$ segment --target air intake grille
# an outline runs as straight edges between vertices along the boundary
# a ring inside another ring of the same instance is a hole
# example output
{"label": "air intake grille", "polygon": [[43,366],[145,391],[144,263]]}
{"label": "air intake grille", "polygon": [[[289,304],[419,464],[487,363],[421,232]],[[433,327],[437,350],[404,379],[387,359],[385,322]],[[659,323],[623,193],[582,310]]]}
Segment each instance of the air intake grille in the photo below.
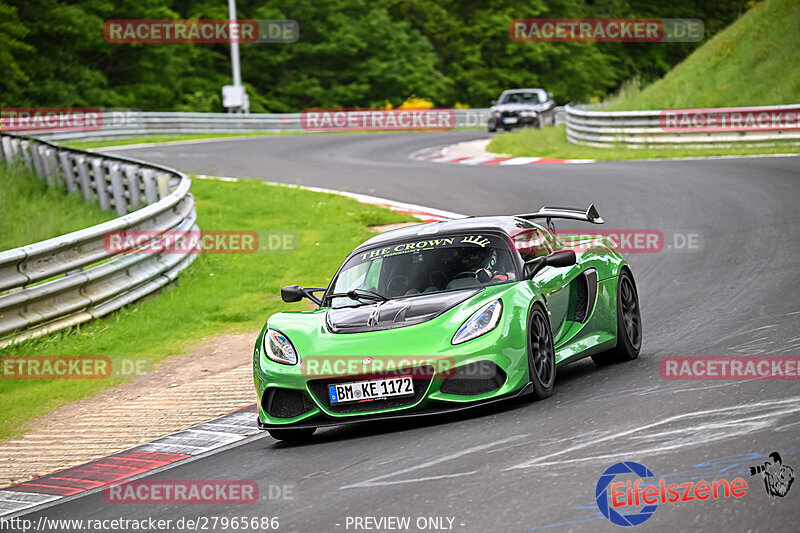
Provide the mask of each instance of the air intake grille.
{"label": "air intake grille", "polygon": [[278,418],[292,418],[300,415],[312,409],[314,406],[310,398],[302,392],[297,390],[280,388],[269,388],[264,394],[262,398],[262,407],[270,416]]}
{"label": "air intake grille", "polygon": [[580,275],[575,279],[576,287],[576,306],[573,320],[577,322],[584,322],[588,317],[588,285],[585,275]]}
{"label": "air intake grille", "polygon": [[464,395],[477,395],[493,391],[498,389],[506,382],[506,376],[505,372],[492,362],[486,361],[480,361],[459,367],[441,384],[440,391],[447,394]]}

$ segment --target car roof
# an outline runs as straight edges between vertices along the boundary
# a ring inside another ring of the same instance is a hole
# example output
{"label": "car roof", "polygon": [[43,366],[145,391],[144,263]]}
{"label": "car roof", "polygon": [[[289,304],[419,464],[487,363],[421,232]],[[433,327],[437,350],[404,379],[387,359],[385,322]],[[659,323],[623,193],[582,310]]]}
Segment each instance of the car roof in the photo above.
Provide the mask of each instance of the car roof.
{"label": "car roof", "polygon": [[429,222],[388,231],[372,237],[357,247],[354,251],[388,244],[433,236],[440,236],[453,233],[474,232],[500,232],[508,235],[517,230],[535,227],[542,229],[540,226],[514,216],[487,216],[483,217],[469,217],[438,222]]}
{"label": "car roof", "polygon": [[525,92],[534,92],[545,93],[544,89],[538,88],[517,88],[519,89],[514,89],[504,90],[502,94],[510,93]]}

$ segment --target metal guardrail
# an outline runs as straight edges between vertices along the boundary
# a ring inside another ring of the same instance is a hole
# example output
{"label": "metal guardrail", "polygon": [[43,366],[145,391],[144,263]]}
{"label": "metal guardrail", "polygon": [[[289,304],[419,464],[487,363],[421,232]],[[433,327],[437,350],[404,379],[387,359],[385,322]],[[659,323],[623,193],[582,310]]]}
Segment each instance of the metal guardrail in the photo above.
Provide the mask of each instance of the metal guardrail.
{"label": "metal guardrail", "polygon": [[[588,106],[567,106],[565,108],[568,140],[573,143],[601,147],[623,145],[629,148],[682,146],[687,147],[727,146],[749,144],[761,145],[781,140],[793,140],[800,143],[800,129],[797,118],[800,105],[790,105],[738,108],[687,109],[677,110],[619,111],[604,111]],[[770,115],[782,117],[774,124],[767,124],[763,127],[745,125],[748,116],[758,121],[765,115],[768,123]],[[740,120],[731,122],[732,117]]]}
{"label": "metal guardrail", "polygon": [[[147,253],[147,248],[154,245],[156,240],[175,231],[197,230],[193,196],[189,192],[191,181],[185,174],[171,168],[122,157],[101,155],[62,147],[49,142],[0,132],[0,159],[10,166],[22,162],[39,177],[51,185],[64,184],[68,192],[80,191],[86,201],[96,201],[103,210],[115,210],[119,218],[88,228],[22,247],[0,252],[0,348],[21,340],[37,337],[98,318],[155,291],[175,279],[178,273],[193,261],[195,254],[169,254]],[[103,241],[109,233],[122,230],[141,230],[153,232],[154,238],[137,249],[109,250]]]}
{"label": "metal guardrail", "polygon": [[[282,132],[303,131],[300,113],[272,114],[247,114],[162,112],[118,111],[107,111],[102,113],[101,126],[96,129],[87,129],[80,131],[35,131],[37,138],[53,140],[100,140],[141,135],[175,135],[188,134],[223,133]],[[486,127],[489,115],[489,109],[454,109],[456,127]]]}
{"label": "metal guardrail", "polygon": [[[104,247],[104,238],[111,232],[125,230],[155,231],[160,237],[177,230],[197,230],[193,196],[189,194],[190,180],[182,173],[170,168],[122,157],[102,155],[62,147],[47,141],[72,139],[96,140],[143,135],[168,135],[202,133],[232,133],[302,131],[301,114],[247,114],[117,111],[102,112],[99,128],[76,131],[35,131],[36,139],[0,131],[0,158],[10,165],[22,160],[29,169],[52,185],[63,182],[68,192],[80,191],[86,201],[97,201],[102,210],[116,210],[119,218],[96,226],[30,245],[0,252],[0,347],[22,340],[41,336],[100,317],[152,292],[173,280],[194,259],[194,254],[147,254],[145,249],[110,254]],[[488,120],[488,109],[456,109],[454,113],[457,127],[484,127]]]}
{"label": "metal guardrail", "polygon": [[556,106],[555,109],[554,121],[554,125],[558,126],[566,123],[566,114],[564,106]]}

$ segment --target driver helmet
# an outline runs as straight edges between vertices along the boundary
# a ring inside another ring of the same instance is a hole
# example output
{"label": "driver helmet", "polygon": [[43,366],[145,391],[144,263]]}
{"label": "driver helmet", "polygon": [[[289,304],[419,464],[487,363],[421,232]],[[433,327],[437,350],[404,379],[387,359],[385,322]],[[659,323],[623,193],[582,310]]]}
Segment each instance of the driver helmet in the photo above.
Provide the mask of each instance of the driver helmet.
{"label": "driver helmet", "polygon": [[481,269],[485,269],[492,272],[497,262],[497,251],[493,248],[475,248],[468,253],[462,260],[465,270],[472,270],[476,271]]}

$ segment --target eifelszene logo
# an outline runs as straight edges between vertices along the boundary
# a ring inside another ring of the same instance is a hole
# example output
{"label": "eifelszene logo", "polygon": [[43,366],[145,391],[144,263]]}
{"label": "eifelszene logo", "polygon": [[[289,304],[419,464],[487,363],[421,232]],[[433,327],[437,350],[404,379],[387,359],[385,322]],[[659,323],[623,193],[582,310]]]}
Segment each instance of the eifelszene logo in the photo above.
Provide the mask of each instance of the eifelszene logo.
{"label": "eifelszene logo", "polygon": [[[658,508],[658,503],[654,502],[643,507],[636,512],[624,516],[614,509],[617,507],[616,490],[619,485],[630,486],[630,481],[626,483],[618,483],[611,484],[612,480],[618,475],[632,473],[640,477],[634,485],[636,490],[642,490],[637,487],[642,479],[654,477],[654,473],[641,464],[633,462],[620,462],[606,469],[598,480],[596,487],[596,503],[601,513],[613,523],[622,526],[629,526],[641,524],[650,518]],[[612,506],[609,508],[609,496],[607,491],[609,484],[612,485]],[[638,503],[638,491],[635,499]]]}
{"label": "eifelszene logo", "polygon": [[773,452],[768,456],[770,460],[760,465],[750,467],[750,476],[759,475],[763,480],[767,494],[771,497],[785,497],[790,489],[795,477],[794,471],[792,467],[783,464],[779,452]]}
{"label": "eifelszene logo", "polygon": [[[732,480],[720,479],[710,482],[706,481],[675,483],[667,483],[664,477],[649,484],[644,481],[645,478],[655,478],[655,474],[645,466],[638,463],[628,461],[615,464],[605,470],[598,480],[595,493],[597,506],[601,513],[614,524],[625,526],[641,525],[653,515],[661,503],[677,503],[734,497],[741,498],[747,493],[747,482],[739,477]],[[633,480],[612,482],[616,476],[631,475],[635,476]],[[620,511],[633,510],[624,514]]]}

